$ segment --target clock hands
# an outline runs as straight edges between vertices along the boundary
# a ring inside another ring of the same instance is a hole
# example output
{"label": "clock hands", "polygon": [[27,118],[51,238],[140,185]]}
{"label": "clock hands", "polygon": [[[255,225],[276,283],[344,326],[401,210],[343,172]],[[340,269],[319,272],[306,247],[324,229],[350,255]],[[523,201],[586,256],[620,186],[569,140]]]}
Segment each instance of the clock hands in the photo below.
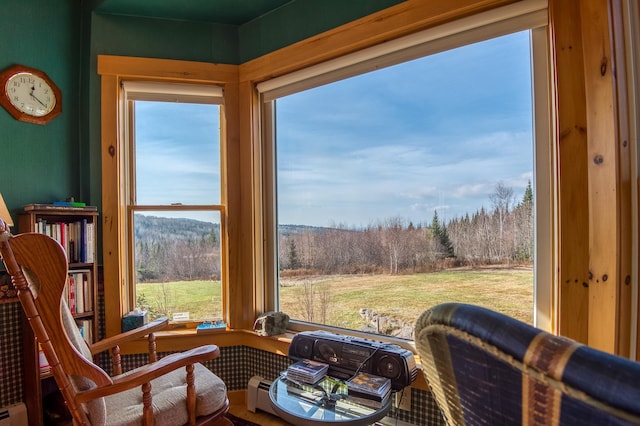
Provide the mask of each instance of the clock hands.
{"label": "clock hands", "polygon": [[35,87],[32,87],[32,89],[30,95],[33,98],[44,107],[46,108],[47,107],[39,98],[34,95]]}

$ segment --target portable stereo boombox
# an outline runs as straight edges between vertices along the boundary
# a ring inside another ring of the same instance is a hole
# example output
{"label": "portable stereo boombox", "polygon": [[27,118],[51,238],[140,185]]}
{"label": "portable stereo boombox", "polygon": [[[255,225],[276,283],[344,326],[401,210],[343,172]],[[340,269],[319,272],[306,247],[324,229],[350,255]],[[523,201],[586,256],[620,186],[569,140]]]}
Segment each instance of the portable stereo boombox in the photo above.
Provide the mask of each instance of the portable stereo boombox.
{"label": "portable stereo boombox", "polygon": [[294,336],[289,348],[289,356],[292,360],[309,359],[329,364],[328,374],[339,379],[349,379],[357,370],[391,379],[392,390],[400,390],[409,385],[416,377],[418,373],[413,353],[394,344],[322,331],[300,332]]}

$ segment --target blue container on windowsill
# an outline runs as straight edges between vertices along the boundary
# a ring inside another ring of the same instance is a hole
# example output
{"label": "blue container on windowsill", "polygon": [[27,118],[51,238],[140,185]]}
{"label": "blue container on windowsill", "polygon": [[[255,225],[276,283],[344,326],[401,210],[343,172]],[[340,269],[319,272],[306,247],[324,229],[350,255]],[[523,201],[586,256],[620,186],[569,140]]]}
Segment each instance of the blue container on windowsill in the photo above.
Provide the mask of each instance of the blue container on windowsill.
{"label": "blue container on windowsill", "polygon": [[126,332],[140,327],[148,323],[148,318],[147,311],[141,311],[137,310],[129,313],[122,318],[122,332]]}

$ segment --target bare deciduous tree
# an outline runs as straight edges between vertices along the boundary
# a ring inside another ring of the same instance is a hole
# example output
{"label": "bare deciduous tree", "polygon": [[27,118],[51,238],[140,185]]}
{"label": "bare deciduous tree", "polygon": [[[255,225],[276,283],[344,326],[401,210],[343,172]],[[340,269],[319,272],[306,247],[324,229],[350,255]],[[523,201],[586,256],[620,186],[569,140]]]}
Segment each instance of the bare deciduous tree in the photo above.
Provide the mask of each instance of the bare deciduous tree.
{"label": "bare deciduous tree", "polygon": [[497,259],[501,260],[505,259],[505,250],[504,246],[505,238],[505,226],[510,209],[514,199],[514,193],[512,188],[505,186],[503,182],[498,182],[493,193],[489,197],[492,203],[497,216],[498,226],[498,232],[497,241],[498,245],[497,250]]}

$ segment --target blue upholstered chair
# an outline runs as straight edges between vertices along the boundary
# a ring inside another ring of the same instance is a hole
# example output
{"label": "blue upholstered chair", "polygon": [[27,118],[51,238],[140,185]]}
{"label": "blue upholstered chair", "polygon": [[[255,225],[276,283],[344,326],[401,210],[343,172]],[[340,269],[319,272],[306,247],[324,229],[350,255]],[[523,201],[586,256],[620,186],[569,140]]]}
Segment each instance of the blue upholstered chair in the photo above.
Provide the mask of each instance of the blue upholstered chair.
{"label": "blue upholstered chair", "polygon": [[415,336],[424,374],[448,424],[453,425],[621,425],[640,424],[640,363],[599,351],[566,338],[553,335],[509,317],[477,306],[449,303],[437,306],[423,313],[416,323]]}

